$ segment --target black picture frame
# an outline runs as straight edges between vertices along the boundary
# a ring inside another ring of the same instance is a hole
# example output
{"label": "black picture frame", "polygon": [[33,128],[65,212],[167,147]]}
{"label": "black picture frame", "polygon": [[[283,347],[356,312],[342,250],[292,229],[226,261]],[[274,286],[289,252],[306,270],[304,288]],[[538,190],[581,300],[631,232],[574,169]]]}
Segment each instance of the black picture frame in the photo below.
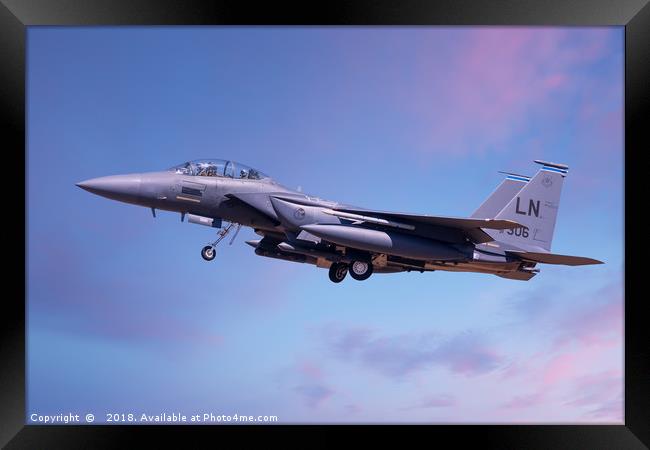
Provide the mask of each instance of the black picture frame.
{"label": "black picture frame", "polygon": [[[641,164],[633,164],[648,148],[648,112],[650,76],[650,7],[647,0],[610,1],[606,0],[520,0],[482,1],[462,0],[428,1],[424,0],[378,1],[266,2],[139,0],[0,0],[0,110],[2,114],[5,162],[14,168],[25,167],[25,73],[26,27],[42,25],[240,25],[538,25],[585,26],[625,25],[625,172],[626,212],[625,299],[625,425],[490,425],[363,427],[365,435],[382,439],[405,428],[410,436],[415,432],[430,443],[452,438],[457,446],[470,443],[501,448],[643,448],[650,443],[649,338],[643,307],[645,298],[631,268],[642,267],[643,241],[642,223],[634,211],[646,208],[642,193],[639,202],[632,200],[634,192],[642,189]],[[252,428],[271,434],[287,426],[258,427],[128,426],[47,426],[25,425],[25,352],[26,246],[19,248],[19,235],[26,244],[25,224],[16,215],[28,220],[26,197],[8,195],[5,202],[5,241],[16,242],[16,249],[5,246],[6,265],[16,271],[7,284],[18,286],[14,294],[5,289],[2,308],[2,370],[0,374],[0,444],[9,448],[48,448],[109,447],[129,445],[131,436],[189,440],[191,433],[212,434],[234,429],[240,438]],[[327,443],[324,432],[319,426],[300,426],[301,431],[315,431],[323,436],[322,445]],[[26,187],[27,172],[13,170],[16,181]],[[330,426],[329,432],[351,427]],[[627,246],[632,240],[636,249]]]}

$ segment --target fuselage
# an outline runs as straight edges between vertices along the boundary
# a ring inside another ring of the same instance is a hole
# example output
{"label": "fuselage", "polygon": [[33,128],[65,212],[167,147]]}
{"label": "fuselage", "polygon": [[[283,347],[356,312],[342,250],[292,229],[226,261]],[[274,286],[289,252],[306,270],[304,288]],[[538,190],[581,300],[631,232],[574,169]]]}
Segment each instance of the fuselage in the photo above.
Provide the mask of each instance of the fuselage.
{"label": "fuselage", "polygon": [[[78,187],[110,199],[150,208],[154,211],[161,210],[213,219],[217,227],[221,227],[221,220],[253,228],[264,240],[247,242],[255,247],[258,255],[314,264],[326,268],[334,264],[351,264],[355,261],[366,261],[374,266],[374,272],[425,271],[441,270],[498,273],[510,272],[521,268],[522,262],[506,256],[507,246],[479,244],[473,244],[456,231],[444,227],[405,223],[339,212],[350,206],[310,196],[279,184],[262,173],[241,164],[229,162],[220,162],[207,165],[213,170],[206,170],[204,165],[190,163],[165,171],[110,176],[97,178],[78,183]],[[230,164],[242,169],[240,178]]]}
{"label": "fuselage", "polygon": [[[357,280],[366,280],[373,272],[432,271],[438,270],[487,273],[510,279],[528,281],[537,273],[536,264],[590,265],[603,263],[591,258],[550,253],[562,185],[569,169],[566,165],[534,160],[543,167],[532,177],[510,174],[470,217],[451,217],[393,212],[360,208],[307,195],[279,184],[264,173],[244,164],[227,160],[211,159],[190,161],[163,171],[101,177],[78,183],[85,190],[115,200],[151,208],[154,216],[157,210],[177,212],[189,222],[220,229],[217,240],[203,247],[201,256],[210,262],[215,256],[215,247],[235,225],[251,227],[262,239],[248,241],[257,255],[289,261],[307,263],[329,269],[329,279],[338,284],[348,273]],[[222,228],[223,220],[231,223]]]}
{"label": "fuselage", "polygon": [[[268,179],[261,180],[234,179],[223,177],[195,176],[175,173],[168,171],[161,171],[101,177],[81,182],[77,185],[85,190],[110,199],[158,210],[190,214],[221,219],[257,229],[278,232],[284,232],[283,227],[269,221],[269,216],[255,211],[244,203],[227,195],[234,193],[244,196],[248,194],[257,195],[262,194],[263,198],[260,204],[270,216],[275,215],[268,195],[274,193],[290,195],[303,199],[313,198],[294,190],[289,189]],[[333,205],[333,202],[324,202],[323,205]]]}

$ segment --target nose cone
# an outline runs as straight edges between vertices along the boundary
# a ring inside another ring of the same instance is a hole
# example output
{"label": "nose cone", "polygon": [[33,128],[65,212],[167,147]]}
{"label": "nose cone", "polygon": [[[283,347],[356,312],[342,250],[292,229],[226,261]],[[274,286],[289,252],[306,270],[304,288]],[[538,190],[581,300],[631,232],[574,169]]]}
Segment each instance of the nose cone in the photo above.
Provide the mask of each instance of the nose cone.
{"label": "nose cone", "polygon": [[141,181],[141,174],[130,174],[128,175],[119,175],[109,176],[91,179],[77,183],[77,186],[91,193],[115,200],[132,203],[137,203],[140,197]]}

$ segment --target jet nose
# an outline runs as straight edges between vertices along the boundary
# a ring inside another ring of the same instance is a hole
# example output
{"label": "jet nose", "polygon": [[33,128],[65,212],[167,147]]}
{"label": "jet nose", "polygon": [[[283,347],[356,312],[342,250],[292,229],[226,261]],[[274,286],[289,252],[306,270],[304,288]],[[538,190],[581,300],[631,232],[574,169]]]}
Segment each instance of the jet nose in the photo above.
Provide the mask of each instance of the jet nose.
{"label": "jet nose", "polygon": [[120,175],[108,176],[91,179],[76,183],[77,186],[91,193],[115,200],[130,202],[137,201],[140,195],[141,179],[141,174],[130,174],[128,175]]}

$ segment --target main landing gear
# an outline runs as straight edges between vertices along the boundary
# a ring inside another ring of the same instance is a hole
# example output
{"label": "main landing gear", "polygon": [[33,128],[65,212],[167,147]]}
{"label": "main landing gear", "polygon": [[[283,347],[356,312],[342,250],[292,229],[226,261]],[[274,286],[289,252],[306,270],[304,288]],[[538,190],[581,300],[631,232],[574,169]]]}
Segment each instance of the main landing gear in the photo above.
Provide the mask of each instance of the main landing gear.
{"label": "main landing gear", "polygon": [[349,264],[338,262],[332,263],[329,270],[329,277],[332,282],[339,283],[345,278],[348,271],[353,279],[361,281],[368,279],[373,274],[373,266],[371,262],[357,260],[348,265]]}
{"label": "main landing gear", "polygon": [[237,226],[234,234],[229,243],[229,245],[232,245],[242,225],[240,224],[230,223],[229,225],[218,232],[218,239],[213,242],[202,248],[201,253],[202,258],[207,261],[211,261],[215,258],[216,254],[216,245],[223,240],[225,236],[229,234],[233,227]]}
{"label": "main landing gear", "polygon": [[356,280],[362,281],[368,279],[372,275],[373,271],[373,267],[372,263],[364,261],[357,261],[359,260],[351,262],[353,263],[350,266],[350,275]]}
{"label": "main landing gear", "polygon": [[346,277],[348,270],[348,265],[343,263],[338,263],[334,262],[330,267],[329,272],[329,277],[332,282],[336,283],[340,283]]}

